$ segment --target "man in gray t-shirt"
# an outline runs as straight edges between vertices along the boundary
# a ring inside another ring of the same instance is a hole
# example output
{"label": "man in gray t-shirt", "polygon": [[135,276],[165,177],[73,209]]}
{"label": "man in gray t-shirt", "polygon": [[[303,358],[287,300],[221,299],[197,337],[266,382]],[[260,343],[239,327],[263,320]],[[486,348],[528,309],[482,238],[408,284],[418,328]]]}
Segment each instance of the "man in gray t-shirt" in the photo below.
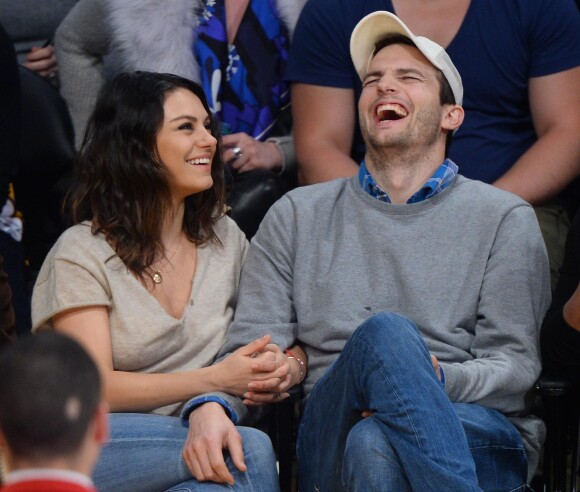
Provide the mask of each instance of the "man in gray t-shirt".
{"label": "man in gray t-shirt", "polygon": [[[550,297],[547,257],[533,209],[516,196],[457,174],[457,165],[445,157],[452,134],[463,122],[461,78],[444,49],[428,39],[414,36],[394,15],[380,11],[364,18],[352,32],[351,54],[364,88],[357,108],[367,151],[357,176],[294,190],[273,206],[253,241],[243,270],[237,311],[223,354],[268,331],[282,349],[298,341],[308,356],[308,372],[304,387],[306,396],[297,445],[300,490],[449,490],[523,490],[535,468],[543,431],[541,422],[530,415],[526,395],[539,374],[538,331]],[[202,405],[190,418],[193,423],[209,418]],[[213,445],[200,443],[211,463],[216,454]],[[287,389],[282,384],[259,386],[275,393]],[[205,441],[223,444],[217,424],[214,438]],[[242,412],[240,401],[230,400],[238,415]]]}

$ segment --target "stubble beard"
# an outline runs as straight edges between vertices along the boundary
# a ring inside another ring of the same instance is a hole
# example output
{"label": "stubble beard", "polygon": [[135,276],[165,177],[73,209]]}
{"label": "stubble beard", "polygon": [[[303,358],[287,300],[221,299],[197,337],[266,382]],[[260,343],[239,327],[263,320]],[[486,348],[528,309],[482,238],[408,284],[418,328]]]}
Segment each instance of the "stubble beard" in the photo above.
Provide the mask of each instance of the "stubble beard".
{"label": "stubble beard", "polygon": [[371,132],[367,126],[366,120],[361,121],[361,130],[366,146],[367,153],[372,159],[375,165],[380,167],[385,166],[391,167],[397,164],[406,166],[424,160],[433,148],[440,135],[440,113],[439,109],[428,108],[418,113],[414,124],[395,134],[390,134],[386,132]]}

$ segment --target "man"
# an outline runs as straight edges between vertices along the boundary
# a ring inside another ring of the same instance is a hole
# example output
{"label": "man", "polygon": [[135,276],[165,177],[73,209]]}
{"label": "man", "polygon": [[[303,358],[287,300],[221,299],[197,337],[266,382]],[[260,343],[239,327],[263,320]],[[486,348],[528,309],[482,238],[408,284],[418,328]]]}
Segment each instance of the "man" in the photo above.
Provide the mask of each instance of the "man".
{"label": "man", "polygon": [[100,448],[108,436],[106,405],[102,399],[99,372],[91,358],[79,344],[68,337],[52,332],[43,332],[36,336],[27,338],[9,346],[0,354],[0,372],[2,379],[0,386],[0,443],[10,471],[1,492],[49,491],[54,492],[96,492],[89,477],[100,452]]}
{"label": "man", "polygon": [[304,9],[296,29],[286,77],[291,81],[296,150],[302,182],[308,184],[356,174],[365,148],[357,128],[356,103],[360,95],[361,86],[349,56],[348,41],[354,25],[367,14],[377,10],[394,11],[414,32],[428,37],[446,48],[462,76],[465,89],[465,122],[457,133],[450,154],[464,176],[489,183],[518,195],[533,205],[547,204],[537,210],[548,247],[554,282],[562,260],[568,220],[562,209],[550,201],[580,172],[580,90],[580,17],[573,1],[513,0],[490,2],[479,0],[370,0],[363,2],[344,0],[311,0]]}
{"label": "man", "polygon": [[[291,191],[272,208],[251,245],[243,271],[237,310],[224,353],[267,330],[282,349],[297,341],[307,350],[309,368],[305,386],[307,397],[298,435],[299,487],[302,491],[372,490],[522,490],[535,467],[543,428],[539,420],[528,415],[527,395],[539,373],[538,330],[549,301],[548,263],[533,208],[516,196],[458,175],[456,165],[445,157],[447,141],[463,121],[461,77],[442,47],[425,38],[415,37],[397,17],[382,11],[363,18],[351,36],[351,55],[364,86],[358,108],[367,153],[357,176]],[[210,463],[220,437],[200,434],[200,448],[206,445]],[[211,417],[215,429],[219,425],[203,404],[190,417],[193,426]]]}

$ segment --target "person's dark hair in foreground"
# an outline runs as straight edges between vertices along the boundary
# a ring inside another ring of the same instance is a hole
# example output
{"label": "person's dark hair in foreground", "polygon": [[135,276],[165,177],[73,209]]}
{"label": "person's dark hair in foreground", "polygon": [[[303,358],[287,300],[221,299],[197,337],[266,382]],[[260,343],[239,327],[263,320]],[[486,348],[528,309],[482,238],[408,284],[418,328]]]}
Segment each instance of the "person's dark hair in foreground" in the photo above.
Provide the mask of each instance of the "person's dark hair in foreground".
{"label": "person's dark hair in foreground", "polygon": [[86,438],[89,427],[101,402],[101,387],[98,369],[89,355],[76,341],[55,332],[43,332],[36,336],[27,338],[8,346],[0,352],[0,373],[2,377],[0,388],[0,435],[7,446],[12,462],[25,461],[38,467],[44,466],[45,462],[64,457],[77,458]]}

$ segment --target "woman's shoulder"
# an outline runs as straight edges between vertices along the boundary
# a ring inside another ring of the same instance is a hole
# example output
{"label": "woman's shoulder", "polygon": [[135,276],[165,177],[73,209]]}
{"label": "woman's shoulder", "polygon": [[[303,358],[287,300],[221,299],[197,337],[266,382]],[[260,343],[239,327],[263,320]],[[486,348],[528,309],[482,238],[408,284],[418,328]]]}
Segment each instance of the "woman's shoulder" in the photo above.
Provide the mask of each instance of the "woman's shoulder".
{"label": "woman's shoulder", "polygon": [[64,231],[51,250],[51,255],[55,258],[63,258],[84,260],[89,257],[93,257],[105,259],[114,254],[114,252],[102,233],[93,233],[92,224],[87,221],[75,225]]}
{"label": "woman's shoulder", "polygon": [[227,243],[235,242],[237,245],[245,243],[247,240],[244,233],[232,218],[227,215],[223,215],[214,223],[214,229],[219,240],[225,247]]}
{"label": "woman's shoulder", "polygon": [[63,246],[71,244],[86,244],[92,246],[96,246],[102,243],[107,243],[103,235],[99,233],[95,234],[93,232],[93,227],[91,221],[83,221],[81,223],[71,226],[62,233],[56,244]]}

